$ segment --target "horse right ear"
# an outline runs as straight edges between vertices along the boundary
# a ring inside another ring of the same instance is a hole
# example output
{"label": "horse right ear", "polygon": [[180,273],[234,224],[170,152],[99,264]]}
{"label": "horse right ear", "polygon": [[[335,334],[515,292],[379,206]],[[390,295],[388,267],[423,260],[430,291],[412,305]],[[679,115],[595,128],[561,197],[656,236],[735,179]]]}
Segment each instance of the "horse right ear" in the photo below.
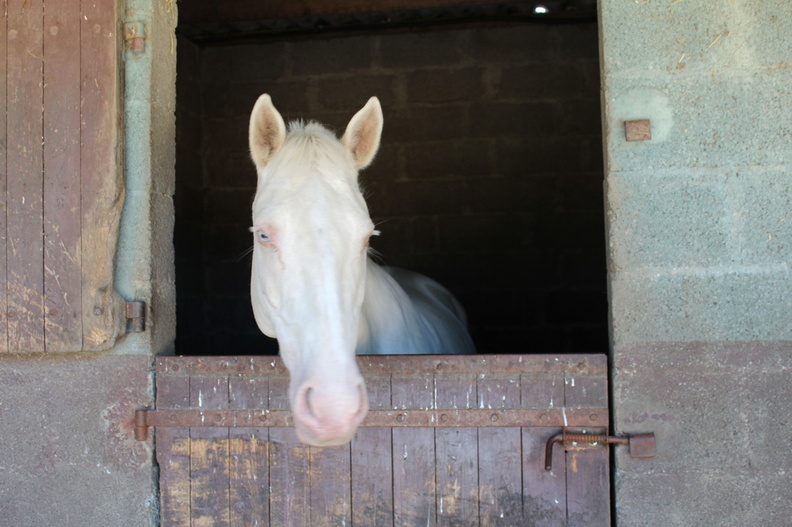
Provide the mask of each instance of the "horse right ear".
{"label": "horse right ear", "polygon": [[275,108],[268,94],[264,94],[259,97],[252,110],[249,127],[249,143],[252,158],[258,169],[264,167],[268,162],[270,158],[283,144],[286,133],[284,120],[280,114]]}

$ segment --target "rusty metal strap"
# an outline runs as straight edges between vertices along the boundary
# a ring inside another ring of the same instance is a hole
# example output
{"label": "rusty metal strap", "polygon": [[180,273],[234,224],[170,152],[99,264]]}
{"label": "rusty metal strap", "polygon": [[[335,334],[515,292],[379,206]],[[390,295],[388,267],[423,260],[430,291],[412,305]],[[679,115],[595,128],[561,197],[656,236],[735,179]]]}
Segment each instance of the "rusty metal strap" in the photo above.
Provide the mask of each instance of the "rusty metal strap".
{"label": "rusty metal strap", "polygon": [[[608,423],[608,408],[581,409],[481,409],[445,410],[370,410],[361,427],[565,427],[606,427]],[[248,409],[244,410],[189,410],[137,410],[135,418],[136,422],[135,433],[137,439],[144,440],[148,438],[148,427],[213,427],[222,428],[245,427],[292,427],[291,411],[285,410]]]}

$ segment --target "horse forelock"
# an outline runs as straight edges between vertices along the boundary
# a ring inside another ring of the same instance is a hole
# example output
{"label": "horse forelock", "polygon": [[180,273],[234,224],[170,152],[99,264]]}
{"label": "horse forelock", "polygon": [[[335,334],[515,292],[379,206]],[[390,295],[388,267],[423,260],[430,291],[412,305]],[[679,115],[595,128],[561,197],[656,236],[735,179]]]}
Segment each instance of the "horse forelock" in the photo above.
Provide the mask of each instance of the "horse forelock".
{"label": "horse forelock", "polygon": [[351,157],[334,133],[319,123],[315,122],[291,121],[289,125],[287,136],[280,150],[268,165],[262,169],[254,205],[254,212],[262,213],[265,201],[269,207],[273,205],[272,201],[284,201],[294,199],[311,177],[320,176],[322,181],[338,195],[342,201],[351,197],[354,201],[365,204]]}

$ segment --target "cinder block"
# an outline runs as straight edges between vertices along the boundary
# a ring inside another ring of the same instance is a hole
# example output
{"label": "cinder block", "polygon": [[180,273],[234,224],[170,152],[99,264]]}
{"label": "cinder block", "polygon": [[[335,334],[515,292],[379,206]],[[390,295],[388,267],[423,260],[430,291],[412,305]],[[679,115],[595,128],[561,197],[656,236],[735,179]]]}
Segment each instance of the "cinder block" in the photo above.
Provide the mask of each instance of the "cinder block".
{"label": "cinder block", "polygon": [[405,142],[434,141],[454,138],[479,137],[491,135],[485,129],[476,134],[470,130],[465,106],[453,105],[446,106],[433,106],[417,108],[410,107],[404,110],[398,110],[394,109],[388,112],[386,123],[390,140],[396,142]]}
{"label": "cinder block", "polygon": [[475,140],[453,139],[445,141],[413,143],[404,148],[405,176],[409,179],[462,178],[477,176],[487,176],[493,173],[490,154],[490,142],[486,140]]}
{"label": "cinder block", "polygon": [[425,67],[430,66],[445,66],[458,63],[461,59],[460,37],[458,32],[445,31],[425,32],[415,32],[378,36],[380,64],[383,68],[393,69]]}
{"label": "cinder block", "polygon": [[295,77],[309,77],[326,73],[351,72],[370,69],[372,62],[372,52],[373,44],[372,39],[364,36],[345,36],[314,40],[308,40],[290,44],[289,49],[291,61],[291,74]]}
{"label": "cinder block", "polygon": [[789,285],[792,281],[792,273],[787,269],[730,268],[687,267],[660,271],[652,268],[635,271],[611,271],[611,303],[614,345],[624,346],[639,342],[676,342],[710,340],[757,341],[777,339],[792,339],[792,327],[789,323]]}
{"label": "cinder block", "polygon": [[438,68],[408,72],[406,80],[407,94],[407,104],[439,104],[453,102],[463,102],[480,99],[484,92],[484,69],[480,67],[458,69],[442,69]]}
{"label": "cinder block", "polygon": [[470,118],[471,124],[469,134],[473,137],[505,137],[522,138],[534,136],[547,136],[558,131],[557,112],[555,104],[544,102],[525,102],[519,103],[497,102],[472,104],[470,108]]}
{"label": "cinder block", "polygon": [[[475,60],[488,64],[503,64],[549,62],[556,62],[560,60],[559,53],[560,44],[566,38],[566,34],[558,31],[557,27],[547,24],[530,24],[532,25],[477,28],[465,34],[467,38],[462,44],[465,55]],[[578,49],[571,51],[569,56],[577,56],[582,50]],[[593,44],[596,50],[596,33],[587,45]],[[506,50],[516,50],[515,54]]]}
{"label": "cinder block", "polygon": [[310,88],[315,92],[315,97],[318,104],[317,111],[341,111],[350,112],[349,118],[355,112],[364,106],[371,96],[377,96],[385,109],[393,105],[395,98],[395,91],[396,77],[392,75],[376,75],[368,74],[364,76],[357,75],[338,77],[322,77],[309,81]]}
{"label": "cinder block", "polygon": [[525,64],[504,67],[495,93],[498,98],[509,99],[560,99],[580,97],[581,77],[574,62],[548,62]]}

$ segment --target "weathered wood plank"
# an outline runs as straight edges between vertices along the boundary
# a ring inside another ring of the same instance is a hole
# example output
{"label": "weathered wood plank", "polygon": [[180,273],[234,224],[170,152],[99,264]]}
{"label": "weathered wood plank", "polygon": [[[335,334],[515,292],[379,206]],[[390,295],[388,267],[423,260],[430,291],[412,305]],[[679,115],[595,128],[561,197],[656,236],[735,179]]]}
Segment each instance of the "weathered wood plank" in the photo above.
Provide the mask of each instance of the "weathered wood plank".
{"label": "weathered wood plank", "polygon": [[[437,525],[437,510],[436,497],[434,428],[401,428],[392,430],[393,444],[393,472],[394,512],[395,524],[401,526],[420,526],[433,527]],[[394,375],[392,379],[392,406],[396,409],[425,409],[434,407],[434,380],[432,376]]]}
{"label": "weathered wood plank", "polygon": [[545,471],[545,451],[546,441],[561,430],[552,428],[529,427],[522,429],[522,438],[523,452],[522,456],[523,476],[523,517],[532,521],[531,525],[537,527],[555,527],[566,524],[566,470],[565,455],[562,448],[556,448],[553,453],[553,471]]}
{"label": "weathered wood plank", "polygon": [[[0,353],[8,352],[7,299],[6,289],[7,285],[6,251],[7,245],[7,214],[6,191],[1,191],[0,196]],[[0,113],[0,189],[7,189],[7,151],[8,147],[7,134],[7,111]],[[8,14],[6,9],[0,25],[0,78],[7,79],[8,45]],[[0,100],[7,101],[7,82],[0,82]]]}
{"label": "weathered wood plank", "polygon": [[44,6],[44,23],[43,154],[44,185],[43,190],[44,247],[45,343],[47,351],[81,351],[83,334],[82,322],[80,170],[80,70],[75,65],[80,57],[80,0],[48,0]]}
{"label": "weathered wood plank", "polygon": [[[271,428],[269,433],[270,441],[270,509],[271,527],[286,527],[309,526],[311,521],[310,508],[310,472],[309,447],[299,442],[294,429],[290,428]],[[288,409],[288,378],[278,377],[270,380],[270,409]]]}
{"label": "weathered wood plank", "polygon": [[81,251],[90,258],[83,258],[82,277],[83,349],[99,351],[110,348],[125,329],[125,303],[113,288],[113,269],[124,190],[122,164],[122,149],[123,141],[120,126],[120,117],[123,113],[120,93],[120,40],[117,30],[119,18],[118,3],[93,0],[81,0],[80,59],[82,104],[81,109],[80,185],[82,225],[81,230]]}
{"label": "weathered wood plank", "polygon": [[[479,525],[478,495],[478,461],[477,448],[478,438],[476,428],[462,427],[460,428],[439,428],[435,431],[438,526],[471,527]],[[474,409],[477,399],[476,376],[471,374],[459,375],[437,375],[435,379],[435,404],[438,409]]]}
{"label": "weathered wood plank", "polygon": [[[565,456],[562,448],[554,449],[553,465],[554,470],[549,472],[545,470],[545,447],[547,439],[561,430],[556,428],[536,427],[526,427],[522,429],[523,505],[523,516],[530,519],[536,527],[553,527],[566,524],[566,483]],[[565,406],[565,379],[563,373],[558,374],[529,374],[521,376],[521,407],[525,409],[539,409],[556,410]],[[540,415],[540,424],[543,422]]]}
{"label": "weathered wood plank", "polygon": [[[157,460],[160,471],[160,514],[162,525],[169,527],[190,527],[190,434],[189,428],[166,427],[157,429],[155,439]],[[189,409],[190,378],[186,376],[170,376],[158,372],[157,383],[157,407],[164,409]]]}
{"label": "weathered wood plank", "polygon": [[[521,434],[519,428],[479,428],[478,434],[479,478],[479,506],[482,526],[518,526],[522,519],[522,511]],[[488,409],[507,408],[520,408],[520,374],[501,374],[497,375],[481,374],[479,378],[477,390],[479,407]]]}
{"label": "weathered wood plank", "polygon": [[[267,525],[269,521],[269,428],[231,428],[229,432],[229,449],[230,463],[229,468],[230,522],[232,526],[250,527]],[[267,408],[269,404],[269,378],[261,376],[235,375],[229,377],[229,409]]]}
{"label": "weathered wood plank", "polygon": [[7,162],[7,193],[8,245],[6,253],[8,307],[7,311],[9,351],[16,352],[44,351],[43,291],[43,213],[42,194],[43,176],[42,141],[43,15],[42,0],[31,0],[27,2],[10,2],[8,6],[8,58],[7,129],[14,131],[8,143]]}
{"label": "weathered wood plank", "polygon": [[[393,527],[393,503],[392,480],[393,471],[392,456],[392,437],[390,428],[359,428],[351,444],[352,482],[352,515],[353,525],[361,525],[369,527]],[[370,410],[391,409],[391,387],[390,376],[370,376],[365,378]]]}
{"label": "weathered wood plank", "polygon": [[351,471],[350,444],[342,446],[325,448],[310,447],[310,499],[311,527],[333,527],[341,525],[351,525],[352,520],[351,501]]}
{"label": "weathered wood plank", "polygon": [[[567,448],[566,457],[566,473],[567,519],[569,527],[578,527],[610,524],[609,465],[609,450],[604,447],[585,447],[577,448],[573,446]],[[608,395],[607,377],[603,375],[587,376],[578,375],[574,370],[566,373],[565,386],[565,405],[569,408],[599,408],[606,404]],[[600,431],[608,433],[606,429]]]}
{"label": "weathered wood plank", "polygon": [[[229,438],[229,430],[224,428],[191,428],[190,433],[191,527],[228,527],[230,523],[229,469],[230,465]],[[194,408],[221,409],[227,408],[229,399],[228,377],[224,376],[196,377],[190,378],[190,405]]]}

